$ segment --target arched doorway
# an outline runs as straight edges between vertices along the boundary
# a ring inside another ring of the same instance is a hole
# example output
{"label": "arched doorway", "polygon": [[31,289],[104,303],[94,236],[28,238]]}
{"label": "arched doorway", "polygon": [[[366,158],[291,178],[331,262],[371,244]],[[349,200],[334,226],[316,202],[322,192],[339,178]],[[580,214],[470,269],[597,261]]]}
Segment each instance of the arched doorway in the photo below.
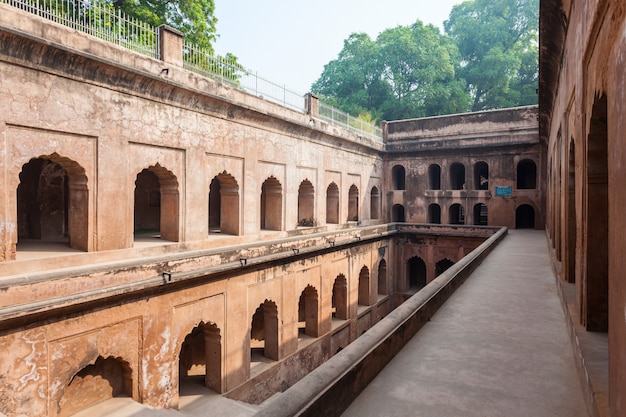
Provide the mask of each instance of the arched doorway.
{"label": "arched doorway", "polygon": [[608,291],[609,257],[608,238],[610,229],[609,222],[608,155],[608,132],[607,97],[603,95],[596,98],[592,110],[587,145],[586,206],[586,233],[587,245],[585,282],[583,282],[583,312],[582,317],[587,330],[592,331],[607,332],[609,303]]}
{"label": "arched doorway", "polygon": [[477,162],[474,166],[474,189],[479,190],[489,190],[489,168],[487,163],[483,161]]}
{"label": "arched doorway", "polygon": [[201,322],[185,338],[181,346],[179,357],[179,391],[182,393],[191,386],[195,384],[200,384],[218,393],[222,393],[223,389],[222,384],[222,368],[221,364],[222,352],[221,336],[219,328],[214,324]]}
{"label": "arched doorway", "polygon": [[17,188],[17,233],[18,237],[17,248],[18,252],[28,240],[36,240],[39,244],[62,245],[67,245],[72,248],[85,251],[89,250],[89,194],[87,186],[87,179],[84,169],[75,162],[56,154],[32,159],[24,165],[19,175],[20,182]]}
{"label": "arched doorway", "polygon": [[252,318],[250,335],[251,343],[251,362],[263,362],[263,358],[274,360],[279,360],[278,317],[278,311],[277,306],[272,300],[266,300],[256,309]]}
{"label": "arched doorway", "polygon": [[311,227],[315,225],[314,204],[314,188],[311,182],[307,178],[301,182],[298,191],[298,226],[305,227]]}
{"label": "arched doorway", "polygon": [[387,265],[386,260],[382,259],[379,264],[378,271],[378,294],[383,295],[388,295],[389,291],[388,289],[387,272]]}
{"label": "arched doorway", "polygon": [[317,289],[309,284],[302,292],[299,299],[298,310],[298,330],[299,337],[306,335],[312,337],[319,337],[319,322],[318,318],[319,314],[319,299]]}
{"label": "arched doorway", "polygon": [[359,221],[359,191],[355,184],[352,184],[349,190],[348,197],[348,221]]}
{"label": "arched doorway", "polygon": [[516,229],[535,229],[535,211],[533,207],[527,204],[523,204],[516,208]]}
{"label": "arched doorway", "polygon": [[392,207],[392,222],[405,222],[405,209],[403,205],[399,204],[394,204]]}
{"label": "arched doorway", "polygon": [[569,153],[568,177],[567,218],[567,265],[566,278],[568,282],[573,283],[576,281],[576,257],[577,235],[576,187],[576,169],[575,165],[576,157],[576,149],[573,137],[570,142]]}
{"label": "arched doorway", "polygon": [[58,406],[60,411],[56,416],[63,417],[70,416],[81,410],[115,397],[132,397],[132,371],[128,363],[119,358],[99,356],[94,363],[87,366],[74,375],[64,392]]}
{"label": "arched doorway", "polygon": [[347,320],[349,316],[348,311],[348,294],[347,279],[343,274],[339,274],[336,278],[333,285],[332,296],[332,317],[343,320]]}
{"label": "arched doorway", "polygon": [[405,168],[401,165],[395,165],[392,169],[392,190],[405,190]]}
{"label": "arched doorway", "polygon": [[359,275],[358,294],[358,305],[367,306],[371,305],[370,296],[370,275],[369,268],[363,266],[360,271]]}
{"label": "arched doorway", "polygon": [[450,179],[449,177],[450,183],[450,190],[463,190],[465,183],[465,166],[460,163],[453,163],[450,167]]}
{"label": "arched doorway", "polygon": [[464,208],[461,204],[455,203],[457,204],[452,204],[449,208],[449,224],[461,225],[465,223],[465,212]]}
{"label": "arched doorway", "polygon": [[488,209],[486,205],[482,203],[479,203],[474,205],[473,211],[473,215],[474,225],[480,225],[484,226],[488,225]]}
{"label": "arched doorway", "polygon": [[239,235],[239,192],[238,185],[234,177],[224,171],[213,178],[210,185],[209,200],[209,233],[219,233],[233,235]]}
{"label": "arched doorway", "polygon": [[517,166],[517,189],[536,189],[537,179],[537,172],[536,165],[534,161],[528,159],[524,159],[519,162]]}
{"label": "arched doorway", "polygon": [[333,224],[339,224],[339,190],[337,184],[331,182],[327,189],[326,196],[326,223]]}
{"label": "arched doorway", "polygon": [[454,262],[446,258],[443,258],[435,264],[435,276],[439,276],[440,275],[452,266],[454,265]]}
{"label": "arched doorway", "polygon": [[282,187],[279,181],[275,177],[271,176],[263,182],[261,189],[261,205],[260,216],[261,222],[260,226],[261,230],[273,230],[277,231],[282,230]]}
{"label": "arched doorway", "polygon": [[136,239],[140,237],[159,237],[164,240],[179,241],[179,200],[178,183],[172,172],[156,164],[156,165],[143,170],[136,176],[134,198],[134,234]]}
{"label": "arched doorway", "polygon": [[380,193],[377,187],[375,186],[371,188],[370,199],[370,218],[374,220],[379,219],[380,215]]}
{"label": "arched doorway", "polygon": [[439,204],[433,203],[428,206],[428,223],[437,224],[441,224],[441,208]]}
{"label": "arched doorway", "polygon": [[441,167],[437,164],[431,164],[428,169],[429,177],[429,190],[441,190]]}
{"label": "arched doorway", "polygon": [[407,267],[408,283],[409,291],[416,292],[426,286],[427,282],[427,276],[426,265],[424,261],[416,256],[411,258],[407,262]]}

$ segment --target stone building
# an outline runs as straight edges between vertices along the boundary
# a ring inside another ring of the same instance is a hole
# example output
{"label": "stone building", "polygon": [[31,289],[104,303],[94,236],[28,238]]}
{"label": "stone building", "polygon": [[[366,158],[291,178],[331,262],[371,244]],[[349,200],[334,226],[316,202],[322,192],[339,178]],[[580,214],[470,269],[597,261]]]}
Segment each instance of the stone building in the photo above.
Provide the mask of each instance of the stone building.
{"label": "stone building", "polygon": [[175,409],[186,386],[198,378],[213,391],[255,404],[282,390],[345,347],[399,305],[491,236],[499,226],[543,228],[546,190],[546,141],[539,141],[536,107],[385,123],[382,137],[374,137],[330,123],[319,116],[317,100],[308,94],[306,110],[294,110],[183,69],[181,34],[161,27],[160,56],[146,57],[0,2],[0,171],[0,348],[0,412],[10,416],[66,416],[111,396],[125,395],[150,406]]}
{"label": "stone building", "polygon": [[574,327],[573,335],[588,393],[601,415],[626,416],[626,315],[626,285],[623,278],[626,265],[622,250],[626,225],[622,211],[625,198],[626,123],[623,114],[626,104],[626,78],[623,73],[626,62],[626,5],[622,0],[590,1],[585,2],[564,0],[551,2],[542,1],[540,12],[540,138],[547,147],[547,203],[546,226],[552,248],[555,268],[561,279],[564,301]]}

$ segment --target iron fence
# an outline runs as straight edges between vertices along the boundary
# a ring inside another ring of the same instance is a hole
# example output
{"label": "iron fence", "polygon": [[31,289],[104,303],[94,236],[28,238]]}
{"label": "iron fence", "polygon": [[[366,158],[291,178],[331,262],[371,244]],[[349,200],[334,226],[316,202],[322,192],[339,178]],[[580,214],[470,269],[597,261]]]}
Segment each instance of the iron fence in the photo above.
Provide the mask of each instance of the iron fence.
{"label": "iron fence", "polygon": [[154,58],[158,58],[158,45],[157,32],[151,25],[123,14],[120,9],[114,7],[112,3],[101,0],[0,0],[2,2],[25,11],[104,40],[124,47],[134,51]]}
{"label": "iron fence", "polygon": [[304,95],[290,90],[283,85],[277,84],[259,75],[255,71],[247,69],[237,62],[235,58],[227,58],[211,54],[186,41],[183,47],[183,59],[185,68],[201,75],[216,79],[221,82],[238,88],[251,94],[299,111],[305,111]]}
{"label": "iron fence", "polygon": [[333,124],[341,126],[348,130],[375,140],[382,140],[382,129],[379,127],[371,123],[357,118],[347,113],[341,111],[320,101],[319,103],[319,117]]}

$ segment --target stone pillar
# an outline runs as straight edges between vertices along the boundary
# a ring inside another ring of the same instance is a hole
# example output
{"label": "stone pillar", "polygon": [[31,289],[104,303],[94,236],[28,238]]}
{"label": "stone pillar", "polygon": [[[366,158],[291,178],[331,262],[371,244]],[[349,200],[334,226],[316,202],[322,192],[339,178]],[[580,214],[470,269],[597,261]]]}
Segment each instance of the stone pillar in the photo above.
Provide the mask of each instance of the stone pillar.
{"label": "stone pillar", "polygon": [[163,62],[171,64],[178,67],[183,67],[183,33],[167,25],[162,25],[158,27],[159,39],[159,57]]}
{"label": "stone pillar", "polygon": [[307,114],[314,117],[318,117],[319,115],[319,98],[311,93],[307,93],[304,98],[305,98],[305,107]]}

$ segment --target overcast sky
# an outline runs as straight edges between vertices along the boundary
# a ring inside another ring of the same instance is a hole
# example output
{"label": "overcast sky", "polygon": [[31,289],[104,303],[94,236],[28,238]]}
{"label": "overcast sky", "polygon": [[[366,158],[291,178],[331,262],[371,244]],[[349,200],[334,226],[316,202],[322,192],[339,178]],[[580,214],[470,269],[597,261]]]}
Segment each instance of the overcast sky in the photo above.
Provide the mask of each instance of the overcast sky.
{"label": "overcast sky", "polygon": [[243,66],[278,84],[284,84],[289,90],[303,94],[309,91],[311,86],[320,76],[326,63],[336,59],[343,46],[343,42],[351,33],[365,32],[374,40],[383,30],[400,25],[409,25],[418,20],[436,25],[442,30],[443,21],[447,19],[453,5],[463,0],[318,0],[312,1],[290,0],[215,0],[218,39],[214,46],[217,53],[221,55],[230,52],[237,56]]}

